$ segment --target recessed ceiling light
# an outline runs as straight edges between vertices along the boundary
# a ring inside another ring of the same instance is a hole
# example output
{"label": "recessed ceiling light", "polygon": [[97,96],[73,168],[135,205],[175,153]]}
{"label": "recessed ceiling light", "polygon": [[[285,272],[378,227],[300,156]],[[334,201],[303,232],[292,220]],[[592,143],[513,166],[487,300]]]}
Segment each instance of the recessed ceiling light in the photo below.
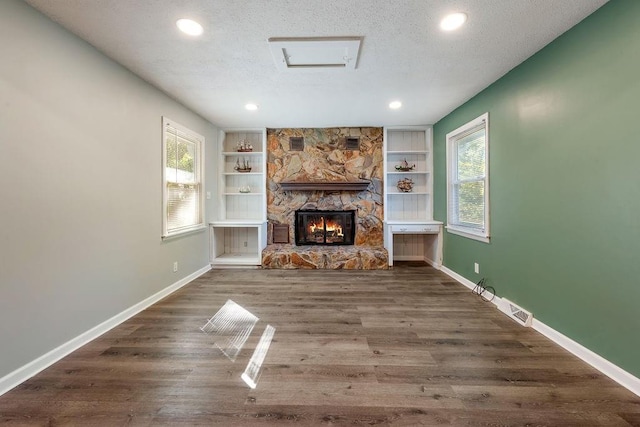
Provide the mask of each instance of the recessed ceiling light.
{"label": "recessed ceiling light", "polygon": [[465,23],[467,19],[467,14],[459,12],[457,13],[453,13],[448,15],[443,18],[440,24],[441,29],[445,31],[451,31],[459,28]]}
{"label": "recessed ceiling light", "polygon": [[203,32],[203,26],[198,23],[192,20],[188,19],[180,19],[175,23],[179,29],[186,34],[193,36],[200,36]]}
{"label": "recessed ceiling light", "polygon": [[402,105],[403,104],[399,101],[394,101],[390,103],[389,106],[390,109],[399,109]]}
{"label": "recessed ceiling light", "polygon": [[257,105],[253,103],[249,103],[245,105],[245,109],[249,110],[250,111],[254,111],[258,109],[258,105]]}

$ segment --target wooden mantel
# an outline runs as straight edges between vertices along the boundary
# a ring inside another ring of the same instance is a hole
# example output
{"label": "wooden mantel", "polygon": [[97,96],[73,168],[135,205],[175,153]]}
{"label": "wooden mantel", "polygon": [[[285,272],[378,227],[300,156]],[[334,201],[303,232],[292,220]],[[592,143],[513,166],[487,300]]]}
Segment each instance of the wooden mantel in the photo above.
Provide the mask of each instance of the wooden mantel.
{"label": "wooden mantel", "polygon": [[368,180],[358,180],[356,181],[284,181],[280,183],[281,190],[288,191],[363,191],[367,189],[370,183]]}

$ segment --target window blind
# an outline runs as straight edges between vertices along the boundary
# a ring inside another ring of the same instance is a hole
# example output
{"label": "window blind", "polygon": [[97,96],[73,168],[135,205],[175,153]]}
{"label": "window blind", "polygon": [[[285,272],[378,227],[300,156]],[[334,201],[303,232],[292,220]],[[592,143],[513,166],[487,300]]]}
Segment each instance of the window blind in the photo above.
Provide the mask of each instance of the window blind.
{"label": "window blind", "polygon": [[452,157],[450,164],[451,169],[449,177],[450,181],[449,214],[448,220],[450,225],[461,227],[483,233],[487,231],[486,205],[487,201],[486,195],[487,161],[486,157],[487,153],[487,125],[484,120],[477,124],[469,127],[449,138],[450,150]]}
{"label": "window blind", "polygon": [[170,235],[191,229],[202,224],[201,170],[201,141],[199,137],[191,133],[169,121],[165,121],[164,127],[165,191],[165,235]]}

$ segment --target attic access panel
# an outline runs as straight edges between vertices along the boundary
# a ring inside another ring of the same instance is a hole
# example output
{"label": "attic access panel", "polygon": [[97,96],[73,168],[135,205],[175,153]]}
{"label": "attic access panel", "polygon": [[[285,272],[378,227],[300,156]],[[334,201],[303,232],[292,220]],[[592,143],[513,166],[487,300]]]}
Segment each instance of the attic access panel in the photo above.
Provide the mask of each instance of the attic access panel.
{"label": "attic access panel", "polygon": [[353,70],[356,66],[362,37],[324,37],[282,38],[277,37],[267,39],[277,67],[283,70],[308,69],[338,69]]}

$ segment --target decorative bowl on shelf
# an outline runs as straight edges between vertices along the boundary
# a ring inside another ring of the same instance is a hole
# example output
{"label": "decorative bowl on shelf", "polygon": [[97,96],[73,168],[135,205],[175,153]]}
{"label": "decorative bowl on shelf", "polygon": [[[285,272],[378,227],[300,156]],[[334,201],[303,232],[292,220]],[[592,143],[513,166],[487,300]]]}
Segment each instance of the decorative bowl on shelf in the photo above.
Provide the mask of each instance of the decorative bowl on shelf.
{"label": "decorative bowl on shelf", "polygon": [[397,182],[397,186],[398,190],[405,193],[412,192],[414,183],[411,179],[407,178],[403,178],[405,179],[402,179]]}
{"label": "decorative bowl on shelf", "polygon": [[238,193],[242,193],[244,194],[249,193],[251,192],[251,188],[248,186],[241,186],[243,187],[239,187],[238,191],[240,192]]}
{"label": "decorative bowl on shelf", "polygon": [[400,165],[395,166],[395,169],[402,172],[406,172],[411,171],[415,168],[415,164],[410,166],[405,158],[400,164]]}

